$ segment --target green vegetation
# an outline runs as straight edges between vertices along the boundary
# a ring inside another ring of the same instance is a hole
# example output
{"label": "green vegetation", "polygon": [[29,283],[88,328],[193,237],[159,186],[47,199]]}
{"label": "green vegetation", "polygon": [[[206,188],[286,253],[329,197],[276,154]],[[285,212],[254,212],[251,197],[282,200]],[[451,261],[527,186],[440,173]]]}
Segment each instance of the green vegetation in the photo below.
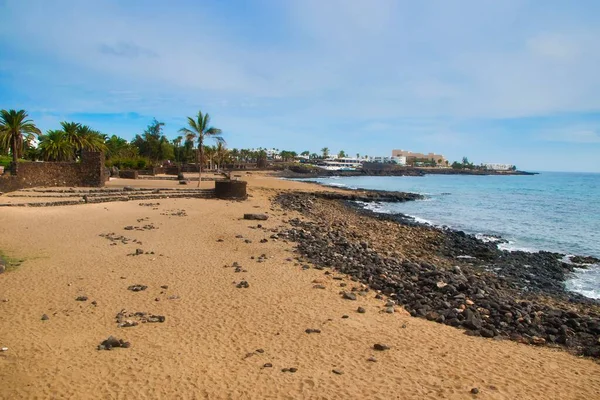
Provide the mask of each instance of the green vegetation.
{"label": "green vegetation", "polygon": [[204,166],[204,141],[208,138],[213,138],[219,143],[224,143],[224,139],[220,136],[222,132],[221,129],[210,127],[210,117],[208,113],[203,115],[202,111],[199,111],[195,119],[188,116],[188,127],[181,128],[179,131],[185,134],[190,140],[197,139],[198,144],[200,165],[198,169],[199,175],[198,187],[200,187],[202,171]]}
{"label": "green vegetation", "polygon": [[0,252],[0,269],[3,264],[6,273],[14,270],[22,264],[26,260],[22,259],[18,259],[7,256],[1,249]]}
{"label": "green vegetation", "polygon": [[9,110],[0,110],[0,154],[9,149],[12,156],[12,164],[16,173],[19,158],[23,153],[26,143],[30,145],[35,136],[41,133],[39,129],[34,125],[32,120],[28,119],[28,113],[24,110]]}
{"label": "green vegetation", "polygon": [[461,163],[455,161],[451,166],[453,170],[454,169],[462,170],[467,169],[473,170],[474,169],[478,169],[481,167],[477,167],[472,163],[471,163],[467,157],[463,157]]}

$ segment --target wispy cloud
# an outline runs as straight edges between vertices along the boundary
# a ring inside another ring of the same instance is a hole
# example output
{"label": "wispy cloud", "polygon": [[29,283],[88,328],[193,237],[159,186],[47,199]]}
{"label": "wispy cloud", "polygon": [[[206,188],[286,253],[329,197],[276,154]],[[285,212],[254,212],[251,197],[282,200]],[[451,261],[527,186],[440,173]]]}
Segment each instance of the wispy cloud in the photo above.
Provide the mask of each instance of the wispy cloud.
{"label": "wispy cloud", "polygon": [[586,144],[595,144],[600,143],[600,129],[591,129],[571,128],[573,129],[562,130],[551,132],[545,132],[539,135],[540,139],[545,141],[565,143]]}
{"label": "wispy cloud", "polygon": [[[345,0],[265,0],[237,3],[213,1],[165,3],[109,0],[101,2],[22,0],[0,1],[0,47],[0,102],[42,113],[45,109],[64,115],[132,112],[178,122],[181,117],[206,107],[244,143],[256,138],[282,143],[303,143],[295,137],[300,134],[314,142],[344,146],[350,139],[371,152],[387,153],[393,147],[427,146],[427,141],[461,156],[468,151],[486,152],[486,142],[473,140],[495,131],[508,138],[513,132],[501,128],[515,118],[538,117],[552,121],[555,114],[600,113],[600,48],[597,43],[600,32],[595,16],[600,15],[600,3],[590,0],[542,3],[519,1],[465,0],[459,7],[449,1]],[[597,131],[584,129],[570,135],[572,143],[597,144]],[[515,128],[524,137],[550,143],[559,142],[536,136],[536,132],[551,132],[554,127],[542,126],[538,131]],[[486,120],[485,130],[466,129],[472,121]],[[505,149],[509,141],[496,144]],[[506,149],[506,159],[515,153]],[[126,125],[124,133],[134,128]]]}
{"label": "wispy cloud", "polygon": [[120,42],[114,45],[102,44],[99,47],[99,51],[104,54],[112,55],[121,57],[125,57],[134,58],[143,56],[146,57],[158,57],[158,54],[153,51],[131,43]]}

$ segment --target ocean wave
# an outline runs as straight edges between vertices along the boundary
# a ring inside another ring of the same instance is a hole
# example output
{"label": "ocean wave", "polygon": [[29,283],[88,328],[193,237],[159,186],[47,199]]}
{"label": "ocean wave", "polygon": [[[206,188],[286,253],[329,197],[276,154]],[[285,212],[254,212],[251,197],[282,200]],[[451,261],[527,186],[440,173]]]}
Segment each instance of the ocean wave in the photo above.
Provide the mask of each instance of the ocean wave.
{"label": "ocean wave", "polygon": [[485,234],[481,233],[477,233],[476,232],[475,237],[485,243],[498,243],[502,242],[502,243],[506,242],[505,240],[500,237],[493,235]]}
{"label": "ocean wave", "polygon": [[514,241],[508,241],[498,244],[498,249],[510,252],[514,252],[518,251],[530,253],[535,253],[539,251],[538,249],[528,248],[530,247],[525,247],[520,245],[516,245]]}
{"label": "ocean wave", "polygon": [[426,219],[411,215],[407,215],[410,217],[414,219],[415,221],[415,222],[424,224],[432,226],[440,226],[433,223],[433,222]]}
{"label": "ocean wave", "polygon": [[593,266],[589,268],[575,268],[572,278],[565,282],[565,288],[570,291],[578,293],[590,298],[596,299],[600,299],[600,288],[599,284],[600,280],[600,266]]}
{"label": "ocean wave", "polygon": [[374,212],[384,214],[389,214],[393,213],[390,209],[386,208],[385,204],[374,202],[365,202],[357,201],[356,203],[358,204],[365,209]]}

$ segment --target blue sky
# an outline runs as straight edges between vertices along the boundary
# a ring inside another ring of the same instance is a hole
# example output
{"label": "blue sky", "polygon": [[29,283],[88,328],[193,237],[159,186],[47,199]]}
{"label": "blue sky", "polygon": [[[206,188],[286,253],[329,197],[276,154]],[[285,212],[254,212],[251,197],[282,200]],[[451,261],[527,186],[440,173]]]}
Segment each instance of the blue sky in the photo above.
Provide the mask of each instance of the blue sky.
{"label": "blue sky", "polygon": [[129,139],[143,131],[154,117],[166,123],[165,133],[173,139],[186,118],[201,109],[210,113],[215,126],[222,128],[229,147],[273,147],[281,149],[318,151],[324,146],[354,154],[389,155],[393,148],[445,154],[452,161],[467,155],[474,162],[509,162],[530,170],[600,171],[600,33],[598,1],[428,0],[421,1],[361,0],[152,1],[120,0],[90,1],[0,0],[0,108],[26,108],[42,130],[56,128],[61,120],[73,120]]}

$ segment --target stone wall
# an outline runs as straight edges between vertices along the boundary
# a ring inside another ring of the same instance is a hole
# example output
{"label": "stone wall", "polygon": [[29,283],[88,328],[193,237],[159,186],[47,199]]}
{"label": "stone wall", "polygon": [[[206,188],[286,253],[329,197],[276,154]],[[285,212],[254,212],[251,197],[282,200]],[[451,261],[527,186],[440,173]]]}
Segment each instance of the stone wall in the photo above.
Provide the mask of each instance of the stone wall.
{"label": "stone wall", "polygon": [[135,170],[123,170],[119,171],[119,178],[128,179],[138,179],[138,177],[139,171]]}
{"label": "stone wall", "polygon": [[247,199],[247,182],[243,181],[229,180],[223,180],[221,181],[215,181],[215,196],[219,199]]}
{"label": "stone wall", "polygon": [[50,187],[54,186],[77,187],[100,187],[104,186],[106,179],[106,174],[104,166],[104,154],[99,152],[83,152],[80,162],[23,162],[18,164],[17,176],[7,173],[0,177],[0,192],[8,192],[31,187]]}

